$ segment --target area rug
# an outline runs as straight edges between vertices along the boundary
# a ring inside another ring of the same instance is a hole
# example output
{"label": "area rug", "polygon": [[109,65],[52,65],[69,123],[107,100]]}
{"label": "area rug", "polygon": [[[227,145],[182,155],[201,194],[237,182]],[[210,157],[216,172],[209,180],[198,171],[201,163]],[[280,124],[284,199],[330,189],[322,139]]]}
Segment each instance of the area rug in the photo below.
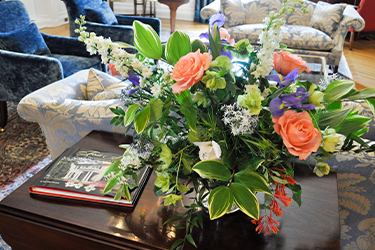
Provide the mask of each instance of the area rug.
{"label": "area rug", "polygon": [[44,136],[38,124],[36,123],[28,122],[21,118],[19,116],[16,110],[16,103],[8,102],[8,123],[5,127],[5,131],[0,133],[0,187],[10,184],[14,179],[34,165],[47,157],[49,153]]}

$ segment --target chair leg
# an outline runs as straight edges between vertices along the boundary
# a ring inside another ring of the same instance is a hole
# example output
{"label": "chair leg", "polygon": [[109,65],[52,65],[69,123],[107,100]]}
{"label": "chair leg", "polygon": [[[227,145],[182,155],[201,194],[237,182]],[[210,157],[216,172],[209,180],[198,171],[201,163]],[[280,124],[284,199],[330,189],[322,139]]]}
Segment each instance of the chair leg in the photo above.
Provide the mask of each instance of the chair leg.
{"label": "chair leg", "polygon": [[6,101],[0,101],[0,132],[3,132],[5,127],[7,123],[8,114],[7,113],[7,106]]}
{"label": "chair leg", "polygon": [[354,39],[354,33],[352,30],[350,37],[349,51],[350,50],[352,50],[352,47]]}
{"label": "chair leg", "polygon": [[338,73],[338,67],[340,66],[337,65],[331,66],[333,67],[333,71],[334,75],[336,73]]}

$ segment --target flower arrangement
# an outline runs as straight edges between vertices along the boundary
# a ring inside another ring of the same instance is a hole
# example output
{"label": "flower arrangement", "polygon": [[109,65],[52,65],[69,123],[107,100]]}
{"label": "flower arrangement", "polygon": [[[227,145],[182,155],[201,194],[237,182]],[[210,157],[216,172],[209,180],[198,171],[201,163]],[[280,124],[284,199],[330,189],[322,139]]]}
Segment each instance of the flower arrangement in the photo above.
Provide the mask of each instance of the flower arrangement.
{"label": "flower arrangement", "polygon": [[[366,132],[370,119],[359,115],[355,111],[342,107],[342,101],[364,99],[373,110],[375,106],[375,90],[369,89],[360,91],[354,90],[354,82],[346,80],[333,80],[325,89],[313,83],[299,80],[298,76],[304,70],[309,71],[305,62],[280,45],[281,38],[280,27],[284,23],[281,17],[284,12],[293,12],[296,4],[304,1],[284,0],[284,4],[279,13],[271,12],[265,20],[265,27],[260,37],[260,47],[255,49],[247,39],[235,42],[223,27],[226,18],[219,13],[210,19],[209,31],[192,42],[187,34],[179,31],[173,33],[166,44],[162,44],[159,37],[151,27],[137,21],[133,23],[135,47],[115,42],[85,31],[83,16],[78,20],[80,37],[91,54],[100,54],[103,63],[108,64],[111,73],[131,82],[132,86],[123,92],[121,97],[127,109],[117,108],[111,110],[116,115],[110,123],[136,130],[134,143],[126,148],[124,155],[112,163],[106,172],[107,184],[105,192],[119,186],[115,200],[123,196],[130,199],[130,191],[137,184],[129,185],[130,178],[136,179],[135,173],[142,167],[153,166],[157,176],[154,189],[155,195],[162,196],[165,207],[179,202],[188,209],[184,216],[170,219],[165,223],[186,219],[186,234],[184,239],[177,240],[172,248],[182,249],[187,242],[196,245],[190,233],[196,227],[202,227],[202,216],[196,211],[207,210],[212,221],[222,217],[235,205],[241,211],[252,218],[258,232],[266,234],[278,232],[276,216],[283,216],[282,203],[286,208],[293,200],[301,205],[301,187],[294,178],[294,158],[304,160],[313,156],[317,162],[313,170],[319,178],[329,173],[330,167],[325,161],[339,151],[354,150],[353,142],[359,143],[355,150],[373,150],[359,137]],[[185,206],[183,194],[194,193],[194,199]],[[265,194],[265,203],[261,207],[256,194]],[[133,54],[127,52],[125,48],[136,48],[138,52]],[[287,197],[286,188],[292,190],[294,197]],[[265,215],[259,216],[260,207],[265,210]],[[338,146],[341,137],[345,142]]]}

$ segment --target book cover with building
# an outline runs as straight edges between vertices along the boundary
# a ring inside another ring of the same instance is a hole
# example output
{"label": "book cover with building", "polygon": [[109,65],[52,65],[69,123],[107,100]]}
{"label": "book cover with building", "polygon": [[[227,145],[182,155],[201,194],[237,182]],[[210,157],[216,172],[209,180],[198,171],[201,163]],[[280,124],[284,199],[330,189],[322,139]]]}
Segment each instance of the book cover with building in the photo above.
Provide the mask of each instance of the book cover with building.
{"label": "book cover with building", "polygon": [[105,171],[113,161],[122,155],[109,152],[102,152],[94,150],[79,148],[69,148],[59,157],[51,163],[49,167],[45,172],[29,189],[31,193],[45,195],[76,199],[90,201],[102,202],[103,203],[133,206],[138,198],[142,188],[145,184],[150,173],[151,169],[147,167],[140,170],[138,177],[139,182],[137,188],[131,192],[132,201],[122,199],[115,201],[113,198],[117,190],[115,189],[109,193],[103,194],[103,190],[107,183],[104,176]]}

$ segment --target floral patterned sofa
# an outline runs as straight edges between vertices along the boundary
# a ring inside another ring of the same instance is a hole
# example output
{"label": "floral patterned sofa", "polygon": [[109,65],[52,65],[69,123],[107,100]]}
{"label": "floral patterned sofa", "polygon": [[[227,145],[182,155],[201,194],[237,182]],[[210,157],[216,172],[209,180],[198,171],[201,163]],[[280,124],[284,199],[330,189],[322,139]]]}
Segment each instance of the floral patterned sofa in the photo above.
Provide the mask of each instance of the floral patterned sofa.
{"label": "floral patterned sofa", "polygon": [[[345,38],[349,29],[354,27],[354,30],[359,31],[363,29],[365,25],[364,20],[353,7],[339,4],[331,4],[324,2],[320,2],[316,3],[305,0],[307,13],[303,14],[301,10],[297,6],[295,12],[291,14],[285,12],[282,17],[286,24],[282,26],[282,43],[294,50],[298,54],[305,54],[325,57],[328,65],[336,66],[333,69],[337,72],[343,49]],[[250,40],[257,41],[261,31],[264,26],[262,20],[269,15],[267,14],[271,11],[279,12],[283,4],[283,0],[216,0],[201,10],[201,17],[206,19],[219,12],[223,13],[226,17],[225,27],[229,33],[236,41],[246,38]]]}
{"label": "floral patterned sofa", "polygon": [[[89,70],[83,70],[63,79],[50,84],[24,97],[17,106],[18,114],[24,119],[31,122],[37,122],[40,126],[45,136],[47,145],[53,159],[60,155],[64,150],[72,146],[91,131],[96,130],[125,134],[127,128],[123,127],[110,125],[110,122],[115,115],[109,109],[123,106],[119,98],[118,92],[121,92],[121,88],[104,91],[90,87],[88,83],[93,80],[89,77],[93,69]],[[94,71],[93,81],[100,80],[102,86],[109,82],[114,82],[118,86],[122,87],[117,79],[101,71]]]}

